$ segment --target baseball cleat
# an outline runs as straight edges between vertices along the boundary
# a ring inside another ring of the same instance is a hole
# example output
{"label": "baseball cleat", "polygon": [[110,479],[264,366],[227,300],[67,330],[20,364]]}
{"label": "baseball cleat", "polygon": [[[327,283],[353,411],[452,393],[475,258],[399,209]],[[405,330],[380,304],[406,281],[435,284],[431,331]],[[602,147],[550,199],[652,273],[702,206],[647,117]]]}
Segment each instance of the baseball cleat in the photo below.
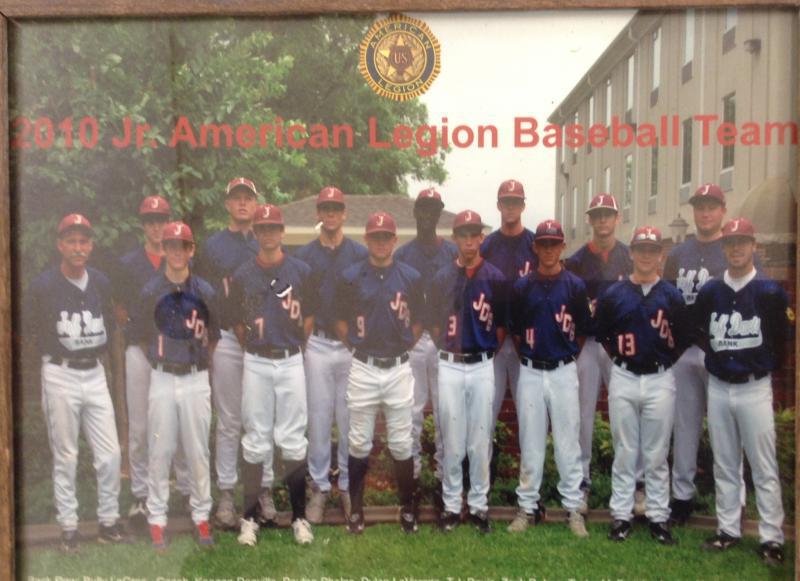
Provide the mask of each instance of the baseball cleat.
{"label": "baseball cleat", "polygon": [[257,542],[257,534],[259,530],[259,525],[252,519],[246,519],[242,518],[240,521],[240,532],[237,538],[239,544],[251,546],[255,546]]}
{"label": "baseball cleat", "polygon": [[485,512],[473,513],[469,513],[469,520],[476,528],[480,533],[485,534],[490,533],[492,529],[488,513],[484,511]]}
{"label": "baseball cleat", "polygon": [[351,506],[351,501],[348,490],[343,490],[345,491],[340,491],[340,496],[342,509],[346,520],[349,519],[351,512],[352,504]]}
{"label": "baseball cleat", "polygon": [[210,529],[209,521],[202,521],[196,524],[194,533],[197,544],[204,547],[210,547],[214,545],[214,541]]}
{"label": "baseball cleat", "polygon": [[239,522],[236,513],[233,497],[233,492],[230,490],[222,490],[215,515],[216,522],[219,527],[226,530],[230,530],[235,529]]}
{"label": "baseball cleat", "polygon": [[456,513],[446,512],[446,511],[441,515],[440,522],[440,529],[444,532],[450,532],[454,530],[460,523],[460,515]]}
{"label": "baseball cleat", "polygon": [[135,531],[142,532],[146,531],[147,527],[147,520],[148,512],[145,498],[139,498],[134,501],[129,510],[127,515],[129,528]]}
{"label": "baseball cleat", "polygon": [[724,551],[740,543],[740,538],[729,535],[723,532],[718,532],[715,536],[708,538],[701,546],[701,548],[707,551]]}
{"label": "baseball cleat", "polygon": [[646,510],[646,493],[643,483],[637,483],[635,492],[634,493],[634,507],[633,509],[634,517],[644,517]]}
{"label": "baseball cleat", "polygon": [[545,506],[540,503],[537,503],[537,507],[533,513],[533,524],[537,525],[545,521],[546,521],[546,510]]}
{"label": "baseball cleat", "polygon": [[569,512],[568,519],[568,524],[570,529],[574,535],[580,538],[586,538],[590,535],[586,529],[584,516],[578,511]]}
{"label": "baseball cleat", "polygon": [[525,512],[525,510],[520,508],[511,523],[507,528],[507,531],[513,533],[522,533],[529,527],[529,523],[534,519],[534,514]]}
{"label": "baseball cleat", "polygon": [[359,535],[363,533],[364,529],[364,519],[363,514],[359,513],[351,513],[351,514],[348,520],[348,532],[355,535]]}
{"label": "baseball cleat", "polygon": [[259,513],[258,517],[259,525],[265,527],[277,525],[277,513],[272,494],[272,489],[268,488],[264,488],[258,498],[259,509]]}
{"label": "baseball cleat", "polygon": [[416,517],[413,511],[401,511],[400,515],[401,527],[404,533],[409,534],[413,534],[418,532],[418,528],[417,521]]}
{"label": "baseball cleat", "polygon": [[110,526],[100,525],[99,529],[98,542],[102,544],[127,544],[131,541],[126,534],[121,523],[118,522]]}
{"label": "baseball cleat", "polygon": [[774,541],[770,541],[768,542],[762,543],[756,551],[760,558],[768,565],[772,567],[780,566],[784,561],[784,553],[782,545]]}
{"label": "baseball cleat", "polygon": [[687,523],[691,515],[693,508],[693,500],[685,500],[673,499],[671,506],[671,511],[669,521],[670,526],[682,526]]}
{"label": "baseball cleat", "polygon": [[153,549],[160,553],[165,553],[167,546],[165,534],[165,527],[158,525],[150,525],[151,544]]}
{"label": "baseball cleat", "polygon": [[672,545],[677,543],[677,542],[672,535],[667,524],[663,522],[650,522],[649,526],[651,537],[661,544],[666,545]]}
{"label": "baseball cleat", "polygon": [[321,524],[323,520],[325,507],[329,493],[325,492],[313,487],[311,496],[306,509],[306,517],[309,522],[313,524]]}
{"label": "baseball cleat", "polygon": [[314,537],[310,524],[305,518],[298,518],[292,522],[292,528],[294,535],[295,541],[299,544],[303,545],[313,543]]}
{"label": "baseball cleat", "polygon": [[60,548],[61,552],[67,555],[77,555],[79,552],[79,536],[77,530],[66,530],[62,531]]}
{"label": "baseball cleat", "polygon": [[617,542],[622,542],[626,540],[630,534],[632,529],[630,522],[622,520],[615,520],[609,530],[608,539]]}

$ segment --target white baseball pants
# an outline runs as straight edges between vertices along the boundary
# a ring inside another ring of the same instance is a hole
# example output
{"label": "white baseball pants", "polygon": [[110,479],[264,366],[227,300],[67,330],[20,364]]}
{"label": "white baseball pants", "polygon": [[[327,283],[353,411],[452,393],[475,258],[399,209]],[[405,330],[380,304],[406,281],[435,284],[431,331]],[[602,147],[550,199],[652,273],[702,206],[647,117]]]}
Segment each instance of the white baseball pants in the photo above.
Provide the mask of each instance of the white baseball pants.
{"label": "white baseball pants", "polygon": [[[137,345],[129,345],[125,352],[126,398],[129,425],[128,433],[131,492],[135,498],[147,498],[147,471],[148,467],[147,420],[151,365],[141,347]],[[190,477],[183,453],[182,446],[178,445],[174,459],[174,466],[178,491],[184,495],[190,494],[191,488]]]}
{"label": "white baseball pants", "polygon": [[383,411],[386,425],[387,445],[394,460],[401,461],[411,457],[412,449],[412,413],[414,397],[413,375],[408,361],[386,370],[365,363],[354,358],[352,362],[346,397],[350,413],[349,454],[356,458],[367,458],[372,448],[375,423],[378,412]]}
{"label": "white baseball pants", "polygon": [[714,459],[714,472],[718,529],[734,537],[741,537],[740,522],[741,508],[740,485],[742,457],[743,449],[750,465],[756,494],[756,501],[759,514],[759,535],[761,543],[771,541],[783,544],[784,538],[782,528],[784,516],[776,455],[774,416],[772,402],[773,394],[770,376],[744,384],[729,384],[712,375],[709,379],[708,404],[708,423]]}
{"label": "white baseball pants", "polygon": [[209,371],[199,371],[180,376],[152,369],[148,405],[148,437],[149,450],[147,507],[149,512],[148,523],[166,527],[169,496],[169,482],[170,468],[179,441],[183,448],[191,477],[190,503],[193,523],[199,523],[208,520],[212,504],[210,489],[210,457],[208,444],[211,418]]}
{"label": "white baseball pants", "polygon": [[443,498],[446,511],[458,514],[461,510],[463,483],[462,463],[465,456],[469,458],[470,485],[467,500],[471,513],[488,511],[488,493],[490,485],[490,462],[493,431],[492,416],[492,405],[495,392],[493,361],[489,360],[472,364],[456,363],[440,360],[438,372],[438,405],[443,447]]}
{"label": "white baseball pants", "polygon": [[305,364],[308,412],[308,461],[309,473],[315,486],[324,493],[331,489],[329,475],[331,463],[331,438],[332,427],[335,419],[338,432],[337,464],[339,469],[338,486],[341,491],[349,490],[348,463],[348,451],[349,413],[345,397],[352,356],[342,342],[332,339],[311,335],[308,340],[305,355]]}
{"label": "white baseball pants", "polygon": [[519,424],[520,452],[520,482],[516,490],[519,507],[530,513],[536,509],[540,498],[540,488],[543,476],[548,430],[548,416],[552,427],[555,459],[559,474],[558,490],[561,496],[564,509],[571,512],[579,509],[582,499],[580,487],[583,475],[581,464],[580,446],[578,440],[580,419],[578,377],[576,363],[572,362],[552,370],[540,370],[521,365],[517,396],[517,409]]}
{"label": "white baseball pants", "polygon": [[270,462],[270,469],[275,445],[281,449],[283,459],[291,461],[305,460],[308,446],[305,435],[307,423],[306,386],[302,354],[298,353],[284,359],[271,359],[247,353],[244,357],[242,412],[244,435],[242,439],[243,457],[249,463],[253,464]]}
{"label": "white baseball pants", "polygon": [[438,479],[442,480],[442,464],[443,460],[441,432],[438,417],[438,349],[426,330],[409,353],[410,358],[409,362],[414,376],[414,403],[412,431],[413,439],[414,477],[419,478],[422,466],[422,450],[421,439],[424,421],[424,410],[429,399],[432,404],[435,432],[434,438],[435,446],[435,474]]}
{"label": "white baseball pants", "polygon": [[120,468],[121,456],[112,401],[108,390],[104,368],[101,364],[91,370],[77,370],[43,361],[41,370],[42,388],[42,403],[50,447],[53,455],[53,478],[57,520],[63,530],[76,530],[78,523],[78,502],[76,496],[76,472],[78,460],[79,429],[83,428],[84,434],[93,454],[93,465],[96,472],[98,501],[97,517],[100,524],[107,526],[114,525],[119,517]]}
{"label": "white baseball pants", "polygon": [[642,456],[647,497],[645,515],[652,522],[666,522],[670,516],[669,499],[669,467],[667,459],[673,424],[676,392],[675,379],[671,369],[649,375],[637,375],[614,365],[609,384],[609,412],[614,450],[614,460],[612,468],[612,495],[609,505],[612,518],[621,520],[630,521],[633,515],[634,498],[638,455]]}
{"label": "white baseball pants", "polygon": [[595,417],[600,390],[603,384],[608,385],[610,375],[613,364],[603,347],[593,336],[587,338],[577,359],[577,372],[579,384],[580,416],[580,434],[579,438],[583,478],[587,482],[591,483],[591,466],[593,435]]}

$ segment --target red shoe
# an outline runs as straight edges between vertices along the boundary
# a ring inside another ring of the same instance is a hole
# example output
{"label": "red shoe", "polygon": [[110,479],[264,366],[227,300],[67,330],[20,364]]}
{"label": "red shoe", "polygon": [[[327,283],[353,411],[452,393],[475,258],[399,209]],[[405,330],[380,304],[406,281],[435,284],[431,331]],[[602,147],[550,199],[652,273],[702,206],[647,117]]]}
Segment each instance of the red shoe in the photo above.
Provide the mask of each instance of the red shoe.
{"label": "red shoe", "polygon": [[165,552],[167,546],[165,536],[165,527],[158,525],[150,525],[150,531],[152,546],[157,552]]}
{"label": "red shoe", "polygon": [[196,540],[199,545],[208,547],[214,545],[214,541],[210,531],[210,527],[208,521],[202,521],[196,525],[195,532],[195,536]]}

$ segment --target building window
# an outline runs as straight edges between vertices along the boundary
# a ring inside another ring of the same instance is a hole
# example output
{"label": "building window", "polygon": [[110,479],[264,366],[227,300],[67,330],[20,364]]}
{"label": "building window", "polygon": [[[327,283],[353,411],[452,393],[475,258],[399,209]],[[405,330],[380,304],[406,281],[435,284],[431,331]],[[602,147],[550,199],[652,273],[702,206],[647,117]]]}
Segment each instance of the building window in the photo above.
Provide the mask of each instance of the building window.
{"label": "building window", "polygon": [[574,186],[572,194],[572,210],[571,233],[571,238],[575,238],[576,234],[579,210],[578,209],[578,190],[577,186]]}
{"label": "building window", "polygon": [[727,8],[725,14],[724,25],[723,42],[722,51],[724,55],[735,47],[735,34],[738,14],[736,8]]}
{"label": "building window", "polygon": [[604,171],[604,193],[612,193],[611,188],[611,167],[606,167]]}
{"label": "building window", "polygon": [[683,51],[683,64],[685,65],[692,62],[694,54],[695,28],[695,9],[690,9],[686,11],[685,19]]}
{"label": "building window", "polygon": [[682,177],[681,184],[684,185],[689,184],[692,180],[692,119],[690,118],[682,121]]}
{"label": "building window", "polygon": [[658,96],[658,91],[660,84],[661,56],[661,29],[660,27],[652,33],[652,59],[651,82],[651,107],[657,102]]}
{"label": "building window", "polygon": [[625,222],[630,221],[630,209],[632,204],[633,194],[634,180],[633,155],[628,153],[625,157],[624,171],[625,171],[623,202],[623,217]]}
{"label": "building window", "polygon": [[658,166],[659,150],[657,146],[651,147],[650,187],[650,191],[648,205],[648,213],[652,214],[656,212],[658,192]]}
{"label": "building window", "polygon": [[612,86],[611,79],[610,77],[606,80],[605,103],[605,119],[606,125],[610,126],[612,117]]}
{"label": "building window", "polygon": [[[736,112],[735,93],[733,93],[723,98],[723,122],[731,123],[735,123],[736,119]],[[735,145],[723,145],[722,165],[722,169],[732,168],[734,165],[734,161]]]}
{"label": "building window", "polygon": [[626,123],[633,123],[633,117],[634,95],[635,71],[635,66],[634,55],[631,55],[628,59],[627,63],[626,78],[626,91],[625,114],[625,119]]}
{"label": "building window", "polygon": [[566,195],[562,192],[559,198],[560,204],[559,221],[563,226],[566,222]]}
{"label": "building window", "polygon": [[725,15],[725,32],[735,28],[737,24],[738,12],[736,8],[727,8]]}

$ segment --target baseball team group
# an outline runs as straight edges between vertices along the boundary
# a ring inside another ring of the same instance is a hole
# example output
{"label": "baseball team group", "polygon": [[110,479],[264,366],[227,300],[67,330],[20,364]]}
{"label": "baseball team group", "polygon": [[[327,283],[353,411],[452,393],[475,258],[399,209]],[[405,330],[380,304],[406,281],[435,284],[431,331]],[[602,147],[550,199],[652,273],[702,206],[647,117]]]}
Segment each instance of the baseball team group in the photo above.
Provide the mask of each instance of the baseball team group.
{"label": "baseball team group", "polygon": [[[55,504],[65,553],[78,551],[76,480],[80,429],[92,450],[97,480],[99,542],[127,543],[119,509],[121,451],[103,360],[114,326],[124,328],[131,493],[128,528],[149,532],[154,549],[165,552],[171,473],[187,502],[199,545],[214,545],[211,526],[237,531],[239,544],[256,545],[260,527],[277,525],[273,489],[281,481],[288,490],[294,539],[301,544],[313,543],[312,525],[322,523],[331,490],[332,463],[338,467],[337,485],[349,533],[364,531],[364,492],[377,417],[381,412],[397,485],[402,531],[417,532],[423,415],[430,402],[435,426],[435,506],[441,531],[451,531],[465,519],[483,533],[491,532],[488,500],[495,474],[494,428],[508,389],[516,406],[520,453],[518,511],[507,531],[518,534],[546,518],[540,493],[549,431],[552,435],[559,493],[571,532],[585,538],[594,417],[601,386],[606,385],[614,453],[608,539],[624,542],[632,532],[634,516],[646,517],[653,540],[673,545],[672,526],[685,524],[692,513],[698,446],[706,415],[714,459],[717,531],[702,547],[722,552],[740,542],[744,498],[743,453],[751,468],[759,516],[760,557],[773,564],[783,561],[783,512],[775,442],[771,374],[779,367],[794,317],[784,290],[761,271],[752,223],[744,217],[727,220],[725,194],[714,184],[702,184],[691,197],[696,235],[665,254],[659,229],[637,226],[628,245],[615,238],[621,214],[612,194],[595,195],[586,213],[593,239],[568,258],[562,224],[548,219],[529,231],[520,221],[526,200],[522,182],[506,179],[496,192],[501,227],[488,235],[480,214],[468,209],[454,215],[451,242],[436,235],[444,203],[435,189],[421,190],[415,201],[416,238],[398,248],[396,220],[387,212],[372,213],[365,226],[364,245],[343,235],[347,204],[340,188],[323,187],[316,200],[318,237],[290,255],[284,243],[285,224],[280,207],[261,203],[254,182],[241,176],[228,183],[223,195],[230,223],[198,247],[189,224],[173,220],[169,202],[160,196],[145,197],[139,209],[145,244],[120,258],[110,277],[88,265],[96,233],[86,216],[69,213],[56,227],[60,261],[33,280],[24,303],[41,360],[42,402],[52,454]],[[210,447],[212,408],[216,419],[214,470],[219,496],[212,501]]]}

